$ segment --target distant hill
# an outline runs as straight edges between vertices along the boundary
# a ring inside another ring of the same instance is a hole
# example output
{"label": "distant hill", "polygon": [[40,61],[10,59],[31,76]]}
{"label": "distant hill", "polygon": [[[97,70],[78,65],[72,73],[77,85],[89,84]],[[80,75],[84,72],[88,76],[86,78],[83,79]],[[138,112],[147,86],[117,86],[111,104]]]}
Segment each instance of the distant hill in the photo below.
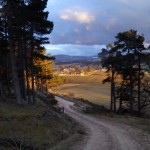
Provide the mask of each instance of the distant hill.
{"label": "distant hill", "polygon": [[100,61],[99,60],[97,56],[76,56],[62,55],[54,55],[56,64],[65,64],[80,63],[92,63]]}

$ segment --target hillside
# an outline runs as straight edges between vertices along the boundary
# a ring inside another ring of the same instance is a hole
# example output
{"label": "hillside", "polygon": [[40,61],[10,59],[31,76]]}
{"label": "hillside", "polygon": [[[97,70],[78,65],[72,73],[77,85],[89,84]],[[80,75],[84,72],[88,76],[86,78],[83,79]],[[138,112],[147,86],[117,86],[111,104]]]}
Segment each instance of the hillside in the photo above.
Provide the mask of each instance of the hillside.
{"label": "hillside", "polygon": [[69,148],[71,143],[75,141],[79,136],[80,135],[76,132],[78,127],[76,123],[70,118],[63,114],[58,113],[51,109],[41,101],[38,101],[38,104],[34,105],[24,105],[24,107],[21,107],[17,105],[12,103],[0,102],[0,150],[25,150],[23,149],[30,150],[43,150],[56,148],[59,147],[58,149],[65,150]]}
{"label": "hillside", "polygon": [[58,64],[64,64],[79,63],[92,63],[100,61],[99,60],[97,56],[76,56],[62,55],[54,55],[55,59],[55,63]]}

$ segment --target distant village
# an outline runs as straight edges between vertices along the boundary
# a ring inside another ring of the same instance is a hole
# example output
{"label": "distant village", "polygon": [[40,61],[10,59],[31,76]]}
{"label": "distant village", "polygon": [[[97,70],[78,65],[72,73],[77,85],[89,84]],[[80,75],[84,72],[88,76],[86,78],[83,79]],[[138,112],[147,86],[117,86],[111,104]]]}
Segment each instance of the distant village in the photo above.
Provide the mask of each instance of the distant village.
{"label": "distant village", "polygon": [[61,65],[57,67],[54,71],[55,74],[64,75],[82,75],[80,76],[88,75],[94,72],[95,71],[100,70],[101,68],[101,66],[97,65],[82,65],[84,64],[80,65],[79,64],[75,65]]}

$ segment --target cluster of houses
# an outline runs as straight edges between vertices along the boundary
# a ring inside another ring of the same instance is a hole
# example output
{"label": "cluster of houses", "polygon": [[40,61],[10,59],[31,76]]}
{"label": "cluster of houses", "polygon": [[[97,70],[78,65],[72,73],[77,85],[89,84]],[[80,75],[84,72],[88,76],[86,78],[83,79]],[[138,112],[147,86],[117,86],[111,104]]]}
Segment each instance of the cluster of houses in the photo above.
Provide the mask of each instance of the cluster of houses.
{"label": "cluster of houses", "polygon": [[56,69],[55,68],[55,73],[59,74],[60,75],[82,75],[80,76],[88,75],[92,72],[100,69],[99,66],[93,65],[86,66],[80,65],[82,66],[78,65],[72,65],[68,66],[61,66]]}

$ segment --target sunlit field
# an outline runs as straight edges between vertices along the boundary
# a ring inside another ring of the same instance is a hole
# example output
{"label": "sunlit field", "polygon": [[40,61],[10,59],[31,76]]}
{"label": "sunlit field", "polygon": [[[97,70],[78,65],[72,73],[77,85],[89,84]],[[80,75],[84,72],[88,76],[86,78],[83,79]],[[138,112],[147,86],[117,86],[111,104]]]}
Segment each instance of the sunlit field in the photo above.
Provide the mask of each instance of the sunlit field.
{"label": "sunlit field", "polygon": [[91,75],[87,76],[65,76],[66,80],[66,83],[58,87],[56,91],[54,91],[60,94],[67,95],[77,98],[83,98],[93,103],[103,105],[107,107],[109,106],[110,100],[110,83],[102,84],[102,81],[106,76],[105,72],[99,71]]}
{"label": "sunlit field", "polygon": [[95,85],[99,85],[101,84],[103,79],[105,79],[107,74],[105,72],[101,71],[96,71],[90,75],[80,76],[76,75],[64,76],[66,80],[66,82],[64,83],[69,84],[67,83],[71,84],[69,83],[78,84],[88,84]]}

